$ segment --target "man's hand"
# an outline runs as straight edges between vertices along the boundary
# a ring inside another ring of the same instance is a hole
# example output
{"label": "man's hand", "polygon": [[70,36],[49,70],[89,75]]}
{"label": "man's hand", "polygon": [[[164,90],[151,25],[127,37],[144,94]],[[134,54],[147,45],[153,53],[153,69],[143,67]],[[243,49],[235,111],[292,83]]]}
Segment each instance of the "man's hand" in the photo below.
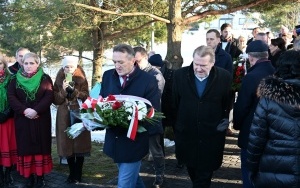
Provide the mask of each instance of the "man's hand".
{"label": "man's hand", "polygon": [[222,119],[217,127],[217,131],[223,132],[224,131],[228,128],[229,124],[229,120],[227,118],[223,118],[225,119]]}

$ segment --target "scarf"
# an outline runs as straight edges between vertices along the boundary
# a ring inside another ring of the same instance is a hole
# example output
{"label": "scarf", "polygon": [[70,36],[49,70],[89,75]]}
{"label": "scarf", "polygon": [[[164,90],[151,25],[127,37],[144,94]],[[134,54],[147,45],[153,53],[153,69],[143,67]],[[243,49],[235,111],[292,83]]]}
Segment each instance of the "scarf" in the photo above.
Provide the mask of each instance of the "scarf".
{"label": "scarf", "polygon": [[16,77],[16,86],[24,91],[26,95],[26,99],[29,99],[30,101],[34,101],[36,96],[35,96],[40,85],[42,77],[44,74],[43,69],[41,68],[39,68],[35,75],[29,75],[32,77],[26,77],[22,74],[22,70],[21,69],[17,72]]}
{"label": "scarf", "polygon": [[0,83],[0,97],[1,101],[0,106],[0,112],[2,112],[7,109],[8,105],[9,107],[8,103],[7,92],[7,88],[10,78],[10,74],[4,72],[4,73],[5,74],[1,75],[1,79],[2,81]]}

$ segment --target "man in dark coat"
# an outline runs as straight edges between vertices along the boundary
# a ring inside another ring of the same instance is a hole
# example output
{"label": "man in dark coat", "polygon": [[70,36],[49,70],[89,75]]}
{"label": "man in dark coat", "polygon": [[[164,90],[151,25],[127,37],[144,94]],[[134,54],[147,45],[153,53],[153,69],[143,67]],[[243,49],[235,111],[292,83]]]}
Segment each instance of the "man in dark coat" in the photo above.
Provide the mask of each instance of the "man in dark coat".
{"label": "man in dark coat", "polygon": [[[160,95],[157,82],[155,77],[140,69],[135,64],[134,51],[131,46],[125,44],[121,44],[113,47],[113,61],[115,65],[115,69],[108,70],[104,73],[102,81],[102,87],[100,93],[101,97],[106,97],[111,94],[133,95],[144,98],[150,101],[155,109],[160,109]],[[117,163],[119,169],[118,182],[118,187],[145,187],[143,182],[139,175],[141,161],[147,154],[149,150],[149,133],[147,132],[137,133],[136,137],[134,141],[127,137],[127,129],[117,126],[112,128],[106,129],[105,142],[103,151]]]}
{"label": "man in dark coat", "polygon": [[232,80],[229,72],[214,65],[215,59],[215,54],[213,48],[206,46],[200,46],[193,52],[193,63],[188,67],[184,67],[174,72],[173,91],[173,102],[175,126],[175,133],[176,155],[181,162],[186,165],[190,177],[193,183],[193,187],[208,188],[211,183],[211,179],[214,171],[220,167],[222,163],[225,140],[225,132],[229,124],[228,119],[229,112],[227,111],[230,100],[229,101],[230,88]]}
{"label": "man in dark coat", "polygon": [[8,67],[9,72],[12,74],[16,74],[21,67],[22,65],[22,59],[25,54],[31,51],[27,48],[20,47],[16,52],[16,61],[12,66]]}
{"label": "man in dark coat", "polygon": [[219,44],[220,44],[220,36],[221,36],[218,30],[214,29],[211,29],[207,31],[206,36],[206,40],[207,46],[209,46],[214,49],[215,53],[215,61],[214,65],[224,69],[228,71],[228,72],[232,74],[233,70],[232,60],[231,56],[227,52],[223,50]]}
{"label": "man in dark coat", "polygon": [[250,126],[253,119],[254,112],[256,108],[258,102],[258,98],[256,94],[257,87],[262,79],[268,76],[273,74],[275,70],[271,63],[268,59],[268,45],[264,42],[260,40],[256,40],[248,44],[246,51],[248,55],[251,68],[247,72],[246,76],[243,78],[241,88],[238,95],[237,100],[234,106],[233,117],[234,129],[240,130],[238,140],[238,145],[241,149],[241,166],[243,182],[243,187],[253,187],[249,180],[248,175],[248,169],[246,165],[247,153],[247,149]]}
{"label": "man in dark coat", "polygon": [[237,39],[233,37],[232,31],[232,27],[231,24],[227,23],[223,23],[221,27],[221,43],[219,44],[223,50],[224,50],[231,55],[232,59],[235,59],[239,57],[239,55],[243,53],[238,47],[238,41]]}
{"label": "man in dark coat", "polygon": [[[153,185],[158,188],[163,184],[163,180],[165,167],[165,162],[163,148],[163,144],[162,146],[160,142],[162,135],[163,137],[163,130],[162,123],[161,121],[157,121],[154,126],[150,126],[148,130],[149,134],[149,150],[150,154],[148,155],[152,156],[153,160],[153,165],[155,172],[155,180],[153,184]],[[147,51],[142,47],[134,47],[135,55],[136,62],[140,69],[148,73],[156,78],[159,90],[159,94],[160,98],[164,88],[165,82],[165,80],[162,74],[159,69],[153,66],[148,62],[148,58]],[[158,110],[161,111],[160,107]]]}

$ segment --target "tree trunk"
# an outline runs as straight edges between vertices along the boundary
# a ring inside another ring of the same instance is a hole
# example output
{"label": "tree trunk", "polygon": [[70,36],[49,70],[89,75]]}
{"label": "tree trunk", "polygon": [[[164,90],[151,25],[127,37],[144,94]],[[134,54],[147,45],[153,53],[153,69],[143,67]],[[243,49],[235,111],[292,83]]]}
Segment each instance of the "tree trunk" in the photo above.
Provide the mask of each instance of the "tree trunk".
{"label": "tree trunk", "polygon": [[181,67],[183,63],[183,59],[181,55],[181,46],[183,26],[183,21],[181,13],[181,0],[169,0],[169,19],[172,23],[167,24],[167,36],[168,40],[167,45],[167,53],[166,58],[170,63],[167,67],[175,70]]}
{"label": "tree trunk", "polygon": [[[103,57],[104,51],[103,44],[104,46],[104,41],[102,37],[98,37],[101,30],[97,28],[93,31],[93,43],[94,47],[93,54],[93,69],[92,86],[93,86],[98,82],[102,82],[102,67],[104,59]],[[101,36],[101,34],[99,35]]]}
{"label": "tree trunk", "polygon": [[83,58],[82,60],[83,54],[83,50],[79,50],[79,64],[82,68],[83,64]]}

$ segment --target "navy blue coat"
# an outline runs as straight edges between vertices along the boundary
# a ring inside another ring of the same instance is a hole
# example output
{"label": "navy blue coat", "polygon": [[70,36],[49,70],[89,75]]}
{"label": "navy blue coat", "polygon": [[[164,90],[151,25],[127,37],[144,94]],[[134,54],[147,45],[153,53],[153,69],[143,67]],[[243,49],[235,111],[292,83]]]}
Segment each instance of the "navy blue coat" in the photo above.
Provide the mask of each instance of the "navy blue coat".
{"label": "navy blue coat", "polygon": [[[104,73],[102,81],[102,87],[100,93],[101,97],[106,97],[110,94],[116,94],[131,95],[135,96],[142,97],[149,100],[152,104],[155,109],[159,109],[160,103],[160,95],[156,78],[146,72],[141,70],[137,66],[134,72],[130,76],[126,83],[126,85],[123,89],[121,86],[118,74],[114,69],[109,70]],[[134,141],[128,138],[127,137],[127,129],[119,127],[112,128],[106,129],[105,141],[104,146],[104,153],[113,159],[115,163],[126,163],[135,162],[140,160],[148,153],[149,149],[149,132],[138,133]],[[144,124],[148,130],[148,126],[152,126],[154,125]]]}
{"label": "navy blue coat", "polygon": [[242,79],[242,83],[241,88],[238,95],[237,100],[234,106],[233,115],[233,121],[234,125],[233,126],[235,130],[240,130],[238,140],[238,146],[241,148],[246,149],[247,147],[250,127],[258,101],[258,98],[256,94],[256,91],[261,80],[266,77],[273,74],[275,70],[270,61],[266,59],[260,60],[248,70],[246,76]]}
{"label": "navy blue coat", "polygon": [[204,170],[212,171],[218,169],[222,163],[225,140],[225,131],[218,131],[217,127],[223,118],[228,118],[229,111],[227,111],[230,100],[229,96],[231,83],[231,75],[223,69],[215,66],[210,71],[205,89],[202,96],[199,97],[196,86],[193,68],[193,63],[188,67],[184,67],[174,72],[173,91],[173,98],[174,118],[176,120],[175,127],[175,133],[176,155],[177,159],[186,164],[186,166]]}
{"label": "navy blue coat", "polygon": [[226,70],[232,75],[233,73],[233,64],[231,56],[219,46],[218,46],[215,52],[215,66],[222,68]]}

